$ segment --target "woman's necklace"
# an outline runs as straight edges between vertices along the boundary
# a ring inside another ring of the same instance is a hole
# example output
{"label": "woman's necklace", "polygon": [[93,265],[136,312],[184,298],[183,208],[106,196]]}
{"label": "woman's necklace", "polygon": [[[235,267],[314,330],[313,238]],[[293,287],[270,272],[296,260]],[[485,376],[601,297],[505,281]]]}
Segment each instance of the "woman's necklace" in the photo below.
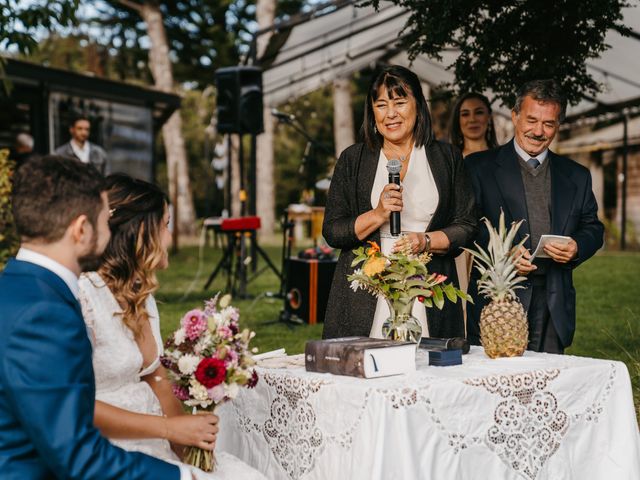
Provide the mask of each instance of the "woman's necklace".
{"label": "woman's necklace", "polygon": [[409,158],[412,151],[413,145],[411,145],[408,150],[407,154],[402,154],[402,151],[395,150],[388,147],[383,147],[383,150],[387,159],[397,158],[403,163]]}

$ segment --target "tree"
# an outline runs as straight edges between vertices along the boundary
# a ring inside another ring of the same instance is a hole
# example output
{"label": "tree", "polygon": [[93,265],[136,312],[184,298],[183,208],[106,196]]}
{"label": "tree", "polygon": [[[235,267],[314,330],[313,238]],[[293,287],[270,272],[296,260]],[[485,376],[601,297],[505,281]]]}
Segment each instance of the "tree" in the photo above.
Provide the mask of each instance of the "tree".
{"label": "tree", "polygon": [[[263,234],[269,235],[273,233],[275,224],[275,210],[274,147],[274,119],[271,113],[271,106],[265,103],[263,107],[263,116],[264,132],[257,137],[257,150],[256,183],[255,194],[257,199],[256,206],[257,214],[261,217]],[[274,22],[276,10],[276,0],[257,0],[256,19],[258,23],[259,30],[270,27]],[[269,32],[260,36],[256,40],[257,58],[262,57],[273,33]]]}
{"label": "tree", "polygon": [[[36,50],[38,45],[38,32],[43,30],[54,31],[60,28],[70,26],[76,23],[76,18],[75,14],[78,7],[79,0],[34,0],[28,3],[16,0],[0,0],[0,49],[7,51],[17,51],[22,54],[28,54]],[[4,78],[4,62],[0,56],[0,78],[4,79],[4,90],[9,92],[10,86]]]}
{"label": "tree", "polygon": [[[99,11],[98,20],[103,29],[107,43],[114,48],[130,52],[142,50],[145,43],[149,44],[149,65],[156,87],[164,90],[173,89],[175,83],[187,84],[192,88],[202,88],[213,83],[216,68],[238,64],[255,25],[255,6],[253,1],[239,0],[182,0],[174,2],[161,2],[154,0],[104,0]],[[194,227],[188,164],[183,140],[180,134],[182,119],[177,111],[162,128],[166,152],[170,194],[174,194],[173,174],[178,173],[179,208],[191,211],[179,211],[178,218],[182,229]],[[297,11],[301,4],[301,0],[286,0],[282,4],[281,14],[285,15]]]}
{"label": "tree", "polygon": [[352,105],[351,82],[348,77],[340,77],[333,80],[333,102],[335,154],[337,159],[342,151],[355,142],[355,133],[354,129]]}
{"label": "tree", "polygon": [[[396,4],[406,8],[411,12],[403,33],[403,43],[408,49],[411,59],[421,54],[441,60],[441,51],[452,48],[459,49],[459,54],[452,68],[455,75],[455,89],[459,92],[491,89],[508,107],[513,104],[515,89],[527,81],[536,78],[554,78],[560,82],[570,102],[574,104],[586,96],[594,96],[602,89],[585,68],[587,60],[597,57],[608,48],[604,38],[608,30],[613,29],[624,35],[630,32],[622,23],[622,8],[629,5],[625,0],[583,0],[579,2],[568,0],[511,0],[503,2],[492,2],[483,0],[391,0]],[[379,0],[365,2],[378,7]]]}
{"label": "tree", "polygon": [[[182,119],[180,111],[175,111],[162,127],[162,134],[167,160],[167,169],[169,182],[169,195],[178,204],[174,206],[177,217],[177,225],[180,232],[191,234],[195,232],[195,214],[193,204],[186,150],[182,132]],[[144,23],[149,40],[149,59],[148,64],[157,89],[167,92],[174,92],[175,86],[173,71],[173,66],[170,56],[170,47],[164,24],[165,19],[159,3],[153,0],[112,0],[111,4],[137,13]]]}
{"label": "tree", "polygon": [[76,16],[79,0],[34,0],[27,2],[16,0],[0,0],[0,49],[7,50],[16,49],[23,54],[27,54],[35,50],[38,45],[37,33],[42,30],[54,31],[59,28],[73,25],[76,21]]}

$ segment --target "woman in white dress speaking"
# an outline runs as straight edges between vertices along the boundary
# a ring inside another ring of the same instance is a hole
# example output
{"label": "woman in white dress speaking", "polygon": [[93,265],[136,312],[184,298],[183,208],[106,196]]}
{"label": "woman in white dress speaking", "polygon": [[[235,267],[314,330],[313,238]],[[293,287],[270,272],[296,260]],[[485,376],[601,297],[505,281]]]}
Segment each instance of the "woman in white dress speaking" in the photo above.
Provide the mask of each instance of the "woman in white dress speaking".
{"label": "woman in white dress speaking", "polygon": [[[96,403],[94,423],[111,442],[127,450],[138,451],[177,463],[184,446],[194,446],[211,450],[215,447],[218,417],[212,414],[198,415],[186,414],[174,394],[165,369],[159,362],[164,349],[160,333],[158,310],[153,295],[158,286],[155,272],[168,266],[168,248],[171,238],[168,228],[169,217],[167,197],[156,185],[116,173],[107,178],[110,213],[111,239],[104,253],[99,271],[86,274],[80,279],[80,299],[89,335],[93,345],[93,363],[96,380]],[[214,474],[207,474],[193,467],[193,475],[199,479],[221,479],[228,478],[261,479],[265,477],[234,457],[223,453],[217,455],[218,469]]]}
{"label": "woman in white dress speaking", "polygon": [[[373,241],[379,243],[384,254],[401,249],[415,254],[426,251],[433,253],[433,259],[428,266],[430,271],[446,275],[454,284],[458,285],[454,259],[475,235],[477,225],[473,192],[469,177],[464,168],[459,149],[434,139],[429,111],[418,76],[406,68],[395,65],[384,68],[371,82],[364,105],[364,117],[361,131],[362,141],[347,148],[341,155],[336,165],[327,199],[323,228],[323,234],[329,245],[342,250],[336,268],[325,317],[323,336],[329,338],[357,335],[381,337],[381,325],[389,314],[388,306],[381,298],[377,300],[364,290],[352,291],[346,277],[352,271],[353,249]],[[425,306],[418,303],[413,305],[413,315],[423,324],[422,336],[449,337],[464,337],[462,310],[459,303],[446,303],[442,310],[430,309],[428,315]],[[388,181],[387,162],[392,159],[401,160],[400,187]],[[391,212],[401,212],[401,228],[404,236],[394,237],[389,229]]]}

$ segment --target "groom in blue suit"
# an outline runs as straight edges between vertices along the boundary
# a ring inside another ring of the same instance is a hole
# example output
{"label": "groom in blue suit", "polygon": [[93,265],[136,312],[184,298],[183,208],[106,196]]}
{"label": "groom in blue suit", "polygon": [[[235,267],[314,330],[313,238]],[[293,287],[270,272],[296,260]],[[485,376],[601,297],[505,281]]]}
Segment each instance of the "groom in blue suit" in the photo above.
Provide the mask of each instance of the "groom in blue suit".
{"label": "groom in blue suit", "polygon": [[[526,84],[520,89],[512,114],[515,138],[498,149],[476,153],[466,157],[465,162],[472,178],[479,218],[486,217],[497,227],[501,211],[504,211],[507,225],[524,219],[514,243],[527,236],[523,249],[523,256],[518,263],[518,272],[527,279],[516,293],[528,316],[529,326],[529,350],[561,354],[572,342],[576,326],[576,296],[572,276],[573,269],[591,257],[603,244],[604,227],[597,217],[598,208],[592,189],[590,170],[568,158],[555,154],[549,148],[565,115],[566,99],[554,80],[535,80]],[[487,301],[477,293],[478,272],[474,269],[468,290],[476,302],[468,307],[467,333],[471,343],[479,344],[479,325],[480,313]],[[543,234],[561,235],[569,238],[568,243],[552,242],[544,248],[545,258],[530,258]],[[489,241],[487,228],[480,228],[477,241],[485,249]]]}
{"label": "groom in blue suit", "polygon": [[109,239],[108,217],[109,213],[103,178],[93,166],[61,157],[49,156],[23,165],[14,176],[13,201],[14,218],[23,243],[16,259],[10,260],[0,275],[0,451],[0,476],[3,480],[76,479],[189,479],[191,474],[163,461],[138,453],[129,453],[110,444],[93,425],[95,392],[90,343],[77,298],[77,278],[82,271],[94,268]]}

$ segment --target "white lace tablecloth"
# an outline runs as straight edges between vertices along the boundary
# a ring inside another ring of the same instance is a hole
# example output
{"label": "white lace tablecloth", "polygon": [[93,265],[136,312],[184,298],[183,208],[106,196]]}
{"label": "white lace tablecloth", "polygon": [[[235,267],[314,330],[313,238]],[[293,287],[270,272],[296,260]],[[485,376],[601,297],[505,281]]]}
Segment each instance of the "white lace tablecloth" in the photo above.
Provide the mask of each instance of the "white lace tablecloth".
{"label": "white lace tablecloth", "polygon": [[490,360],[479,347],[463,357],[464,365],[452,367],[428,367],[426,352],[419,350],[417,361],[418,369],[414,374],[368,380],[306,372],[303,368],[285,369],[259,369],[260,380],[255,390],[244,389],[234,402],[223,406],[220,411],[221,427],[216,449],[234,454],[262,472],[270,479],[292,480],[297,479],[356,480],[467,479],[640,480],[640,436],[633,406],[631,386],[626,366],[621,362],[527,352],[520,358]]}

